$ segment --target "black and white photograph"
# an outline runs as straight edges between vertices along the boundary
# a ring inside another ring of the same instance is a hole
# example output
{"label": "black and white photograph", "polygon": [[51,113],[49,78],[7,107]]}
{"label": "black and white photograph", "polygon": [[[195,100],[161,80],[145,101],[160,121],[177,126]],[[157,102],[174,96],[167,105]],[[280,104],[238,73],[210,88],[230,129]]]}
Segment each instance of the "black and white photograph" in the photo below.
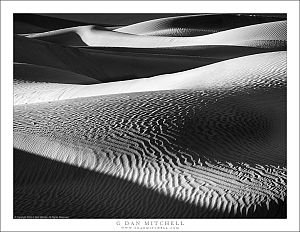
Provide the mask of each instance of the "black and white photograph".
{"label": "black and white photograph", "polygon": [[279,11],[275,12],[205,12],[199,8],[199,12],[178,11],[121,13],[117,11],[95,13],[75,12],[16,12],[12,13],[13,77],[5,76],[13,80],[12,157],[12,219],[18,221],[50,219],[54,223],[59,219],[114,219],[118,230],[180,230],[186,219],[213,219],[288,219],[288,189],[288,157],[300,154],[288,153],[287,116],[287,89],[290,78],[300,78],[287,70],[287,48],[291,49],[287,36],[288,13]]}

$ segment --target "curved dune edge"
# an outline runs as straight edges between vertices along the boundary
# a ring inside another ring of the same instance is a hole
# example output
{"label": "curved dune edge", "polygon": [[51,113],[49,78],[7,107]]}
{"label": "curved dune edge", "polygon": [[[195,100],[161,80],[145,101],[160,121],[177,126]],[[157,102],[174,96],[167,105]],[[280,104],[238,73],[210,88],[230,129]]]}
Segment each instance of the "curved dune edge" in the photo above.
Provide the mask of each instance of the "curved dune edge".
{"label": "curved dune edge", "polygon": [[196,14],[194,15],[178,16],[165,18],[161,18],[137,23],[115,29],[114,31],[119,32],[130,34],[140,35],[155,36],[182,36],[186,37],[193,36],[198,36],[215,33],[217,32],[246,26],[280,20],[280,18],[272,17],[267,18],[256,15],[250,15],[228,14]]}
{"label": "curved dune edge", "polygon": [[259,88],[263,86],[269,86],[278,87],[286,85],[286,52],[282,52],[273,52],[247,56],[228,60],[186,71],[170,74],[161,75],[150,78],[98,84],[86,86],[80,85],[71,85],[44,83],[36,83],[28,87],[21,84],[16,84],[15,87],[18,91],[14,95],[14,105],[67,99],[115,94],[136,92],[181,89],[252,89]]}
{"label": "curved dune edge", "polygon": [[[150,48],[187,46],[208,45],[233,45],[259,47],[265,47],[269,48],[274,47],[286,47],[286,36],[287,20],[281,21],[265,23],[238,28],[207,35],[191,37],[171,37],[149,36],[135,35],[109,31],[105,31],[94,26],[86,26],[64,29],[42,33],[27,34],[26,37],[49,41],[73,46],[83,46],[82,41],[85,45],[91,46],[114,47]],[[80,37],[81,41],[76,45],[77,35]],[[266,44],[262,44],[262,41],[267,42]]]}
{"label": "curved dune edge", "polygon": [[80,48],[68,47],[15,35],[14,38],[14,62],[33,64],[52,67],[87,76],[103,82],[121,81],[131,79],[144,78],[167,73],[173,73],[199,67],[227,59],[260,53],[273,51],[274,50],[260,48],[233,46],[201,46],[184,48],[178,47],[171,49],[160,49],[154,48],[146,49],[118,48],[98,48],[90,47]]}
{"label": "curved dune edge", "polygon": [[[202,66],[220,61],[228,57],[223,57],[218,58],[218,54],[212,57],[202,56],[190,56],[188,51],[183,54],[164,54],[164,51],[157,51],[158,54],[149,52],[139,53],[141,51],[107,51],[92,49],[87,49],[70,47],[66,47],[48,42],[31,39],[19,36],[14,36],[14,62],[27,63],[57,68],[87,76],[103,82],[120,81],[130,79],[143,78],[166,73],[170,73],[187,70],[188,69]],[[235,48],[233,53],[228,52],[229,57],[234,57],[251,54],[258,52],[264,52],[266,49],[246,48]],[[152,52],[157,49],[151,49]]]}
{"label": "curved dune edge", "polygon": [[[211,209],[216,209],[220,214],[213,217],[236,216],[246,217],[251,216],[271,217],[276,214],[280,203],[286,199],[286,172],[284,136],[284,115],[284,96],[282,91],[276,89],[272,92],[262,91],[254,91],[249,96],[245,93],[235,95],[228,92],[175,91],[151,93],[151,92],[128,96],[116,95],[48,103],[16,106],[14,110],[14,147],[66,163],[122,178],[181,200]],[[205,137],[202,130],[208,130]]]}

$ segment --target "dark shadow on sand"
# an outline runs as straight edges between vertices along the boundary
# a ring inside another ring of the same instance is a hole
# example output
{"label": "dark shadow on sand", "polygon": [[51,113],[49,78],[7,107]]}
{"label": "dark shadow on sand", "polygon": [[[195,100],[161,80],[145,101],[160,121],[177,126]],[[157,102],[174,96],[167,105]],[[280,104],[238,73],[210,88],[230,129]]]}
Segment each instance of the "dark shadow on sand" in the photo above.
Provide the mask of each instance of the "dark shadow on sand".
{"label": "dark shadow on sand", "polygon": [[[244,212],[239,212],[235,215],[231,212],[223,212],[202,207],[197,207],[193,205],[164,195],[152,190],[131,182],[107,175],[55,161],[32,154],[14,148],[14,216],[20,218],[28,216],[41,218],[51,216],[57,216],[71,218],[216,218],[241,218],[245,217]],[[258,207],[256,213],[246,218],[286,218],[286,201],[278,204],[271,204],[269,211],[264,206]]]}

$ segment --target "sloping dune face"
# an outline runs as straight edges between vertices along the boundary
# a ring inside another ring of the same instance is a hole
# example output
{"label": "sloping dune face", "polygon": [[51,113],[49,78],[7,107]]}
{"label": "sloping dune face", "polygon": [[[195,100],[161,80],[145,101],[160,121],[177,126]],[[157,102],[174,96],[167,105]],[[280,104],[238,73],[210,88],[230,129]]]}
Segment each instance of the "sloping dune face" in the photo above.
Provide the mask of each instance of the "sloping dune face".
{"label": "sloping dune face", "polygon": [[[197,205],[204,209],[198,216],[216,217],[221,216],[254,217],[265,216],[276,217],[281,216],[285,194],[286,179],[284,133],[284,93],[281,89],[253,94],[229,94],[225,92],[187,91],[154,92],[106,97],[98,97],[39,104],[15,106],[14,115],[14,147],[60,161],[115,176],[157,191],[166,195]],[[112,203],[113,210],[125,210]],[[211,209],[216,210],[220,214],[210,214]],[[85,201],[91,197],[88,192]],[[263,210],[257,209],[263,206]]]}
{"label": "sloping dune face", "polygon": [[183,36],[187,37],[192,36],[198,36],[241,27],[256,24],[269,22],[282,20],[282,18],[277,16],[277,17],[272,16],[266,17],[258,15],[246,15],[226,14],[228,15],[220,14],[199,14],[201,15],[196,15],[180,16],[165,18],[156,19],[127,26],[116,29],[114,31],[130,34],[144,35],[155,36]]}
{"label": "sloping dune face", "polygon": [[47,83],[37,83],[31,88],[23,88],[22,83],[17,88],[21,93],[15,96],[15,104],[36,103],[46,101],[62,100],[74,98],[86,97],[112,94],[136,92],[166,90],[178,89],[221,90],[240,91],[247,89],[260,88],[264,86],[285,86],[286,80],[286,52],[274,52],[272,53],[266,53],[233,59],[182,72],[151,77],[152,78],[139,79],[109,83],[83,86],[79,85],[67,85]]}
{"label": "sloping dune face", "polygon": [[[100,15],[94,18],[86,15],[29,15],[15,16],[15,29],[21,31],[20,25],[26,25],[22,33],[14,35],[14,217],[46,217],[51,214],[63,218],[286,218],[287,188],[286,121],[287,70],[286,37],[286,15],[246,14],[156,15]],[[89,22],[97,22],[97,26],[86,25]],[[33,18],[41,18],[41,22],[35,23]],[[63,22],[52,26],[51,22]],[[30,33],[35,30],[42,33]]]}
{"label": "sloping dune face", "polygon": [[[186,46],[209,45],[233,45],[257,47],[275,47],[286,46],[286,20],[284,21],[279,21],[252,25],[220,32],[202,36],[188,37],[147,36],[127,34],[119,32],[108,31],[94,26],[84,26],[58,30],[44,33],[36,33],[25,35],[29,38],[32,38],[59,43],[66,45],[78,46],[82,46],[83,43],[89,46],[116,47],[152,48]],[[78,34],[82,41],[76,44]]]}

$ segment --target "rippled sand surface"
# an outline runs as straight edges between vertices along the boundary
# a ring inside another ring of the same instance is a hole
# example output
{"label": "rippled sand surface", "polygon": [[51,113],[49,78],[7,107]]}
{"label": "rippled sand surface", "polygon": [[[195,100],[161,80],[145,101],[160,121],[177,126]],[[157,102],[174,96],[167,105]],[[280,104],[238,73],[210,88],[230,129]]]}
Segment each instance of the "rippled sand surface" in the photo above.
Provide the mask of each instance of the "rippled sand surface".
{"label": "rippled sand surface", "polygon": [[[287,187],[286,142],[286,88],[287,82],[286,59],[286,20],[257,23],[258,17],[249,25],[249,16],[241,19],[242,25],[238,28],[231,28],[235,24],[225,20],[216,33],[212,29],[208,35],[179,37],[180,33],[170,37],[160,32],[171,32],[175,24],[206,17],[208,29],[213,17],[192,15],[158,19],[125,26],[114,30],[102,29],[101,35],[90,27],[83,26],[36,34],[16,35],[15,40],[18,44],[14,62],[14,215],[23,216],[58,215],[71,218],[286,218]],[[106,47],[78,47],[68,35],[76,35],[86,44]],[[30,57],[25,50],[29,48],[42,47],[35,57]],[[136,65],[128,66],[126,59],[120,58],[126,53],[126,58],[138,60]],[[115,59],[115,66],[101,63],[105,58]],[[126,73],[135,73],[132,77],[114,71],[119,68]],[[120,47],[125,50],[114,48],[118,36]],[[182,62],[187,62],[178,69],[172,67]],[[234,54],[229,52],[230,46],[236,47]],[[163,60],[170,68],[158,65]],[[152,61],[160,67],[153,71]],[[165,50],[157,47],[165,47],[164,42],[171,46]],[[203,48],[208,44],[212,46],[216,44],[223,46]],[[190,47],[186,49],[181,48],[181,42]],[[94,64],[102,68],[89,69]],[[84,62],[82,54],[89,58]],[[166,57],[174,57],[170,63]],[[199,24],[198,33],[204,25]],[[27,45],[21,49],[22,42]],[[141,74],[144,70],[147,78]],[[61,37],[66,32],[71,34]],[[234,38],[234,42],[226,43]]]}

